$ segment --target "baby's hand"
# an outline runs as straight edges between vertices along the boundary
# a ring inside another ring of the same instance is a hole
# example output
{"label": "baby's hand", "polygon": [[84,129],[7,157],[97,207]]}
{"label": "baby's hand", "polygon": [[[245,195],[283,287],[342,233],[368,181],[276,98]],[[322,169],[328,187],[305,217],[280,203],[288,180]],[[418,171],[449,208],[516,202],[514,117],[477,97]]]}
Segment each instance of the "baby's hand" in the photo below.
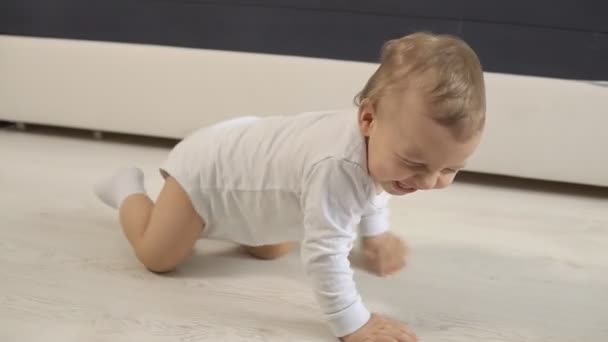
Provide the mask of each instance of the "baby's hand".
{"label": "baby's hand", "polygon": [[409,250],[401,238],[390,232],[386,232],[380,235],[371,237],[364,237],[362,241],[362,248],[366,266],[370,271],[380,276],[384,276],[392,274],[402,269],[406,264],[406,258]]}
{"label": "baby's hand", "polygon": [[380,342],[384,341],[407,342],[417,342],[418,340],[415,334],[409,330],[405,325],[399,322],[376,314],[372,314],[371,318],[363,327],[351,334],[341,338],[341,341],[346,342]]}

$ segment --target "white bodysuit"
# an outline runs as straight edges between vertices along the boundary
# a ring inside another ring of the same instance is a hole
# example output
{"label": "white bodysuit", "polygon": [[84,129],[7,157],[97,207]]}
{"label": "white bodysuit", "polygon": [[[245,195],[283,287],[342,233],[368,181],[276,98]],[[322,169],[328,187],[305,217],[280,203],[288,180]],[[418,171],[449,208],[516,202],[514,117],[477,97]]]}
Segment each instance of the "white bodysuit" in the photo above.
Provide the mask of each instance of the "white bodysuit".
{"label": "white bodysuit", "polygon": [[301,257],[318,301],[335,336],[343,336],[354,332],[366,323],[370,316],[356,288],[348,257],[357,234],[357,225],[364,236],[378,235],[388,229],[388,193],[377,195],[374,184],[367,171],[367,155],[365,139],[360,132],[355,111],[331,112],[314,112],[291,116],[258,118],[254,117],[243,117],[198,130],[178,144],[162,166],[162,170],[174,177],[189,195],[195,208],[206,223],[203,234],[206,238],[221,239],[252,246],[294,241],[301,241]]}

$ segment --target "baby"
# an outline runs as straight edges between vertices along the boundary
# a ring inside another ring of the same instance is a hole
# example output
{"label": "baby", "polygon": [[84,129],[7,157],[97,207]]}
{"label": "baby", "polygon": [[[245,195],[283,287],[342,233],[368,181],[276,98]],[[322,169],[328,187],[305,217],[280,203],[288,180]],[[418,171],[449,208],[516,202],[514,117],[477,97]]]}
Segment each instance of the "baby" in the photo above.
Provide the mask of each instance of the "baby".
{"label": "baby", "polygon": [[397,236],[389,232],[388,201],[391,196],[402,196],[420,190],[440,189],[448,186],[479,144],[485,120],[485,88],[481,65],[474,51],[460,39],[451,36],[417,33],[386,42],[383,48],[381,64],[355,99],[359,110],[314,112],[282,117],[241,117],[198,130],[179,143],[171,152],[159,170],[166,181],[155,204],[146,194],[142,171],[136,168],[123,169],[96,185],[95,192],[104,203],[119,210],[120,222],[136,256],[146,268],[154,272],[171,271],[189,256],[198,238],[229,240],[244,246],[252,256],[268,259],[276,258],[288,252],[299,242],[302,262],[325,320],[334,335],[346,342],[369,341],[417,341],[416,336],[404,325],[395,320],[369,312],[357,290],[348,257],[358,234],[362,236],[363,253],[373,271],[382,275],[396,272],[405,265],[405,246]]}

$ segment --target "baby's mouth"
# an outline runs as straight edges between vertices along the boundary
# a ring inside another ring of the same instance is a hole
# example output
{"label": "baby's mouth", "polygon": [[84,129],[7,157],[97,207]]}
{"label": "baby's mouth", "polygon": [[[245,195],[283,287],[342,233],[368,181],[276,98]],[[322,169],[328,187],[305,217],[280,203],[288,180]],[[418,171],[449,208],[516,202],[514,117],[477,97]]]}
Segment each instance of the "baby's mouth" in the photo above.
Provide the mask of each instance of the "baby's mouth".
{"label": "baby's mouth", "polygon": [[407,193],[411,193],[417,191],[417,189],[410,186],[403,182],[399,181],[395,181],[394,183],[396,188],[405,194]]}

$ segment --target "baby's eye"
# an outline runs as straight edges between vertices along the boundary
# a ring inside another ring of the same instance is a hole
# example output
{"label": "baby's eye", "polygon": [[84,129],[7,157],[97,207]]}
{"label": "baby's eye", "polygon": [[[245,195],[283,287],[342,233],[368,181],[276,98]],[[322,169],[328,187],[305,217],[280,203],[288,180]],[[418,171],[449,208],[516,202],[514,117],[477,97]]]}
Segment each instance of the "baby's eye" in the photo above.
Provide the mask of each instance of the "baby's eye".
{"label": "baby's eye", "polygon": [[442,172],[445,174],[452,174],[458,172],[458,170],[452,169],[444,169]]}
{"label": "baby's eye", "polygon": [[417,163],[402,159],[399,159],[400,163],[409,167],[414,168],[421,168],[425,167],[425,165]]}

